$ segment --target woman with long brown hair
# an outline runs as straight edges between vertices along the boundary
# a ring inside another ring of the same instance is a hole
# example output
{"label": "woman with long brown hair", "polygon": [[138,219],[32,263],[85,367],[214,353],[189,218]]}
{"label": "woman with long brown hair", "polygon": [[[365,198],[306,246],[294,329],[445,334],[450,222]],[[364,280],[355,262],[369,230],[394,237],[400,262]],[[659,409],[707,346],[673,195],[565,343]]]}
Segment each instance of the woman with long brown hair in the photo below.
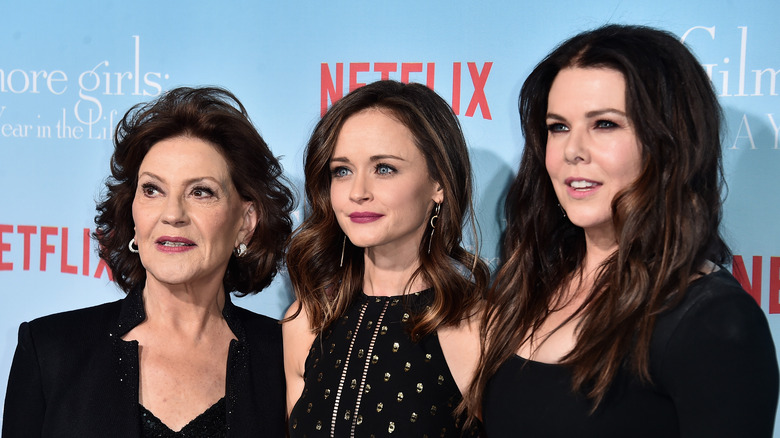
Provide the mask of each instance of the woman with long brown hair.
{"label": "woman with long brown hair", "polygon": [[580,437],[771,436],[778,396],[778,372],[774,346],[763,311],[722,266],[730,260],[730,251],[720,235],[722,174],[720,136],[721,111],[708,76],[691,53],[673,35],[652,28],[611,25],[573,37],[554,50],[533,71],[520,90],[520,113],[526,143],[518,174],[508,194],[504,263],[490,292],[484,327],[486,346],[468,403],[473,412],[482,414],[488,437],[513,436]]}
{"label": "woman with long brown hair", "polygon": [[448,104],[425,85],[380,81],[357,89],[335,103],[317,125],[307,147],[305,161],[307,216],[293,239],[288,252],[287,265],[298,301],[291,306],[283,327],[290,435],[294,437],[335,436],[461,436],[461,424],[453,413],[472,377],[479,350],[478,330],[472,324],[489,277],[486,264],[461,246],[461,231],[465,220],[471,217],[471,171],[466,144],[457,119]]}

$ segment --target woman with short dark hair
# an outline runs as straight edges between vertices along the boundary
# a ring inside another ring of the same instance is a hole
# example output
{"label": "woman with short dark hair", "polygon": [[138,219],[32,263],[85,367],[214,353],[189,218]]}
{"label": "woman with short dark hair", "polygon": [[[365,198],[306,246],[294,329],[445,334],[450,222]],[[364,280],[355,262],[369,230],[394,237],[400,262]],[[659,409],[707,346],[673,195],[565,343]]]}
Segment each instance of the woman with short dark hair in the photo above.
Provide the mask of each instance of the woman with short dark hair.
{"label": "woman with short dark hair", "polygon": [[18,344],[10,374],[3,421],[3,437],[62,436],[99,437],[177,436],[206,437],[284,436],[284,382],[280,327],[276,321],[232,305],[230,294],[243,295],[259,292],[271,282],[283,258],[285,243],[291,231],[292,194],[285,185],[279,163],[251,123],[242,104],[228,91],[217,88],[176,88],[150,103],[133,106],[118,125],[107,191],[97,208],[95,238],[117,284],[128,296],[116,302],[41,318],[21,325]]}

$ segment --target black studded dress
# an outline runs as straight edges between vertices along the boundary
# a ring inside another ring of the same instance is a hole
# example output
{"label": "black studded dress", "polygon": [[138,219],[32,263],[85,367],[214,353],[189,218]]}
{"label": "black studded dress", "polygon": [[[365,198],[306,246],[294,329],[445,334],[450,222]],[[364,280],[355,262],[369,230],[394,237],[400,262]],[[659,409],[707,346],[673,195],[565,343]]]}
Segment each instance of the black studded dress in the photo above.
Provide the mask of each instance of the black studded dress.
{"label": "black studded dress", "polygon": [[400,296],[384,297],[370,297],[362,294],[346,314],[314,341],[305,364],[305,384],[302,395],[293,408],[288,424],[291,438],[339,437],[461,437],[460,421],[453,416],[453,410],[461,400],[461,395],[447,365],[436,334],[427,336],[415,343],[410,339],[404,322],[413,314],[425,308],[433,298],[433,290]]}

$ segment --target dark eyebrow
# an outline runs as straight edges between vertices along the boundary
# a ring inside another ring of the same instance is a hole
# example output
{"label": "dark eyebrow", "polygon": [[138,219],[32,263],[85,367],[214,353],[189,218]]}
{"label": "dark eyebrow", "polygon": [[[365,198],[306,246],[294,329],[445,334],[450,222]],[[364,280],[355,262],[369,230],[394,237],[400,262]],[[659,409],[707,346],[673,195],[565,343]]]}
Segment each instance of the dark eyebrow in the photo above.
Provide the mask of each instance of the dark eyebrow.
{"label": "dark eyebrow", "polygon": [[[383,154],[379,155],[374,155],[370,157],[370,161],[374,162],[383,160],[388,159],[392,159],[402,161],[406,161],[402,158],[391,154]],[[330,159],[330,162],[351,163],[349,159],[345,157],[334,157]]]}
{"label": "dark eyebrow", "polygon": [[[221,187],[223,187],[223,183],[213,177],[207,176],[202,177],[198,177],[189,179],[185,181],[185,185],[189,185],[204,181],[211,181],[215,183]],[[163,183],[166,183],[166,179],[159,176],[154,173],[146,171],[148,172],[143,172],[139,174],[139,178],[145,175],[150,177]]]}
{"label": "dark eyebrow", "polygon": [[618,110],[613,108],[605,108],[607,109],[596,110],[586,113],[586,116],[590,118],[597,117],[606,114],[617,114],[621,116],[626,117],[626,113],[623,111]]}
{"label": "dark eyebrow", "polygon": [[[607,114],[615,114],[619,115],[623,117],[627,117],[626,113],[622,111],[612,108],[607,108],[591,111],[586,113],[586,117],[591,118],[598,117]],[[560,115],[553,113],[548,113],[547,116],[548,119],[553,119],[563,121],[567,119]]]}
{"label": "dark eyebrow", "polygon": [[388,154],[385,154],[381,155],[375,155],[370,157],[371,162],[376,161],[380,161],[386,159],[393,159],[402,161],[406,161],[402,158],[394,155]]}

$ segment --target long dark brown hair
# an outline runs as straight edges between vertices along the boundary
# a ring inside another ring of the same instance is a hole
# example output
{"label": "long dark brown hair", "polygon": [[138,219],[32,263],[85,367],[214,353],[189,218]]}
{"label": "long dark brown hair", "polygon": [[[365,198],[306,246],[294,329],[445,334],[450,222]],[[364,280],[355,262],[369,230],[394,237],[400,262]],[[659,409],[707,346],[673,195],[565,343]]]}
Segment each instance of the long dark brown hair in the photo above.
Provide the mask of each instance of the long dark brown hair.
{"label": "long dark brown hair", "polygon": [[519,107],[525,144],[519,170],[506,199],[507,225],[502,266],[488,295],[489,308],[483,322],[483,351],[480,368],[466,402],[471,412],[479,416],[484,388],[499,366],[513,355],[543,323],[565,287],[575,279],[585,257],[584,231],[563,217],[544,163],[547,137],[546,117],[549,91],[558,72],[566,67],[607,68],[621,72],[625,79],[627,113],[641,146],[642,165],[638,178],[614,198],[611,208],[618,249],[601,264],[593,287],[579,311],[575,348],[560,361],[573,372],[573,391],[581,391],[598,406],[620,366],[626,364],[642,380],[649,381],[649,344],[657,316],[680,301],[691,279],[706,262],[724,263],[730,259],[730,252],[719,233],[722,210],[721,189],[724,183],[721,160],[720,133],[721,110],[707,74],[686,47],[674,35],[647,27],[611,25],[577,35],[561,44],[534,69],[521,89]]}
{"label": "long dark brown hair", "polygon": [[227,90],[212,87],[194,88],[181,87],[167,92],[154,101],[139,104],[130,109],[116,127],[115,150],[111,159],[111,175],[106,182],[106,191],[97,207],[95,239],[99,242],[99,256],[105,260],[112,271],[114,280],[123,291],[128,292],[144,285],[146,278],[146,272],[137,254],[130,253],[126,246],[134,235],[134,225],[130,213],[137,187],[138,171],[147,152],[160,141],[179,136],[189,136],[203,140],[215,146],[227,163],[232,182],[243,200],[251,201],[258,214],[258,219],[245,256],[238,258],[232,254],[223,280],[224,290],[241,295],[258,292],[269,285],[283,261],[285,245],[292,230],[291,212],[294,205],[294,199],[282,174],[281,166],[251,122],[244,107],[236,97]]}
{"label": "long dark brown hair", "polygon": [[394,81],[378,81],[357,89],[335,103],[316,126],[306,148],[304,165],[307,208],[306,217],[291,241],[287,257],[287,266],[296,294],[310,321],[312,329],[318,333],[343,314],[362,289],[364,268],[363,248],[353,247],[346,238],[343,267],[339,267],[345,235],[338,224],[331,205],[330,192],[331,177],[330,162],[340,130],[348,118],[364,110],[378,108],[395,118],[410,130],[420,151],[424,157],[430,177],[442,187],[444,196],[432,240],[429,225],[420,244],[418,254],[420,265],[409,280],[408,285],[416,278],[420,278],[433,288],[435,297],[428,310],[414,319],[410,329],[413,337],[429,334],[441,326],[457,324],[472,312],[483,297],[489,277],[487,265],[474,254],[461,247],[462,229],[468,218],[474,231],[472,208],[472,174],[467,147],[457,118],[448,104],[432,90],[420,84],[405,84]]}

